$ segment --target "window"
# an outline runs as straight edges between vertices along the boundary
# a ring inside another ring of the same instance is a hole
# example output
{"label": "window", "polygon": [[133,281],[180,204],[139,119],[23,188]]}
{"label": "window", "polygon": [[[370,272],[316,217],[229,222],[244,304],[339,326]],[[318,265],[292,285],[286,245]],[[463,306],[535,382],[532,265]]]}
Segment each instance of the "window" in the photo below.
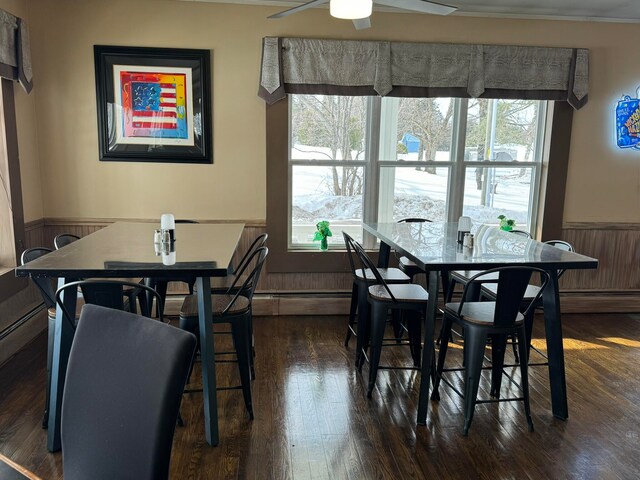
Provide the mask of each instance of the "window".
{"label": "window", "polygon": [[0,82],[0,225],[0,302],[24,288],[27,284],[26,279],[16,278],[13,270],[25,244],[25,236],[19,164],[18,147],[14,98],[13,93],[13,83],[9,80],[2,78]]}
{"label": "window", "polygon": [[[0,267],[16,267],[16,257],[14,235],[14,229],[10,189],[9,164],[8,160],[5,121],[4,115],[0,115]],[[0,88],[0,112],[4,112],[4,99]]]}
{"label": "window", "polygon": [[[289,159],[288,163],[289,195],[288,247],[296,249],[311,246],[316,221],[329,220],[334,232],[349,231],[356,239],[362,239],[361,221],[391,222],[407,217],[422,217],[437,221],[456,221],[461,214],[470,216],[474,222],[497,225],[500,213],[516,220],[517,229],[535,231],[547,107],[547,102],[531,100],[428,98],[355,97],[312,95],[291,95],[289,113]],[[338,245],[343,239],[337,234],[331,240]]]}

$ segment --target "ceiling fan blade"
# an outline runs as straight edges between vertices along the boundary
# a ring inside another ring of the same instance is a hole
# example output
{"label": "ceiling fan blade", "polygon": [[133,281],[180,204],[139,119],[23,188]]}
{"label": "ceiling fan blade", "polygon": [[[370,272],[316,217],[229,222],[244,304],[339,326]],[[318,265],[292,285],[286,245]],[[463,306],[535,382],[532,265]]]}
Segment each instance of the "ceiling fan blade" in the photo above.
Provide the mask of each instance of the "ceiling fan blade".
{"label": "ceiling fan blade", "polygon": [[306,10],[307,9],[327,3],[330,0],[313,0],[298,6],[282,11],[268,17],[269,19],[286,17],[291,14]]}
{"label": "ceiling fan blade", "polygon": [[387,6],[424,13],[440,15],[447,15],[457,10],[457,7],[424,0],[374,0],[374,3],[376,3]]}
{"label": "ceiling fan blade", "polygon": [[353,23],[356,29],[359,30],[366,29],[371,27],[371,24],[370,17],[366,17],[366,18],[352,20]]}

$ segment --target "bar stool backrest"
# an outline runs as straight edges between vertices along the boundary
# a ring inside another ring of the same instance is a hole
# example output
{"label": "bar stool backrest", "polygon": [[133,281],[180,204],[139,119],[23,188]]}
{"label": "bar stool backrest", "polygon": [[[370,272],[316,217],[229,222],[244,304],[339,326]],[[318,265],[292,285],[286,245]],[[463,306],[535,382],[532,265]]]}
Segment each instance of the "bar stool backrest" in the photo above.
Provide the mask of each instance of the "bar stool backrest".
{"label": "bar stool backrest", "polygon": [[397,300],[383,278],[375,265],[371,259],[366,253],[363,247],[359,243],[352,239],[351,238],[351,243],[352,247],[356,252],[361,262],[361,266],[363,278],[366,278],[366,270],[370,270],[373,274],[375,278],[375,283],[383,286],[387,292],[394,303],[397,303]]}
{"label": "bar stool backrest", "polygon": [[[227,306],[221,313],[222,316],[227,313],[241,295],[247,297],[250,305],[254,295],[263,265],[268,254],[268,247],[262,246],[254,251],[248,259],[243,267],[238,273],[233,283],[228,291],[230,292],[235,291],[235,294]],[[246,276],[241,286],[239,288],[237,285],[242,275],[253,262],[254,265],[252,271]]]}
{"label": "bar stool backrest", "polygon": [[56,250],[68,245],[80,239],[80,237],[72,234],[65,233],[57,235],[54,239],[54,245]]}
{"label": "bar stool backrest", "polygon": [[[118,280],[108,280],[84,280],[67,283],[57,290],[55,297],[57,303],[60,307],[66,319],[73,324],[75,319],[67,310],[64,305],[62,299],[63,294],[76,294],[78,286],[80,287],[85,303],[97,305],[108,308],[119,310],[125,310],[125,304],[124,287],[130,287],[143,290],[157,300],[159,306],[163,303],[159,294],[153,289],[145,285],[137,283]],[[143,304],[141,307],[141,311],[144,316],[151,317],[151,310],[149,305]],[[158,320],[163,321],[162,308],[159,312]],[[146,296],[139,295],[138,298],[142,299]],[[143,299],[140,303],[146,303]]]}

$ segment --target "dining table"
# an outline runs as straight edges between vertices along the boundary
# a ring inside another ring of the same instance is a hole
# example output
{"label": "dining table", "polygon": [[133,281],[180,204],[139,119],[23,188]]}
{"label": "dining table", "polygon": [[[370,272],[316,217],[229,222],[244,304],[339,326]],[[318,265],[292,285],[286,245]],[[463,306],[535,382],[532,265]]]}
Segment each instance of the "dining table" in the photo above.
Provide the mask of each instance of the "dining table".
{"label": "dining table", "polygon": [[[90,278],[174,278],[178,276],[195,277],[198,304],[205,428],[206,441],[211,445],[217,445],[219,440],[212,314],[211,277],[226,276],[231,270],[231,263],[245,225],[238,223],[194,224],[177,224],[175,230],[175,240],[169,249],[159,251],[154,241],[155,231],[160,226],[154,223],[121,221],[114,223],[60,249],[43,256],[16,269],[16,276],[45,277],[57,279],[58,289],[69,282]],[[75,330],[69,321],[64,321],[62,309],[58,306],[56,313],[52,364],[49,394],[50,398],[47,445],[50,452],[58,451],[61,447],[60,418],[67,363]],[[68,312],[76,312],[77,295],[63,295],[62,302]]]}
{"label": "dining table", "polygon": [[388,267],[391,249],[413,261],[428,277],[428,299],[424,333],[424,344],[421,367],[417,419],[418,425],[425,425],[428,407],[430,375],[434,350],[434,335],[440,277],[447,278],[447,272],[457,270],[474,271],[513,265],[537,267],[549,272],[550,279],[542,294],[552,412],[554,417],[563,420],[568,419],[568,410],[558,272],[567,269],[595,269],[598,265],[598,260],[584,255],[559,249],[536,240],[504,231],[494,226],[474,224],[469,232],[473,237],[473,246],[466,246],[458,242],[458,222],[380,223],[364,222],[363,229],[380,240],[378,263],[379,269]]}

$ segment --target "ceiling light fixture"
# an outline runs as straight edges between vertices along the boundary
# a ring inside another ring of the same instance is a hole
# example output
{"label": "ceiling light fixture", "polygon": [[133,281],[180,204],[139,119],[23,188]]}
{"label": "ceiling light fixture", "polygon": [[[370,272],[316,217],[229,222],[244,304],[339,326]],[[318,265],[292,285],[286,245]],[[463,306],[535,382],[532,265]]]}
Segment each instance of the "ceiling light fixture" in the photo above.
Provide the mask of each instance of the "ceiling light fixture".
{"label": "ceiling light fixture", "polygon": [[330,15],[336,18],[353,20],[366,18],[370,16],[372,12],[372,0],[330,0]]}

